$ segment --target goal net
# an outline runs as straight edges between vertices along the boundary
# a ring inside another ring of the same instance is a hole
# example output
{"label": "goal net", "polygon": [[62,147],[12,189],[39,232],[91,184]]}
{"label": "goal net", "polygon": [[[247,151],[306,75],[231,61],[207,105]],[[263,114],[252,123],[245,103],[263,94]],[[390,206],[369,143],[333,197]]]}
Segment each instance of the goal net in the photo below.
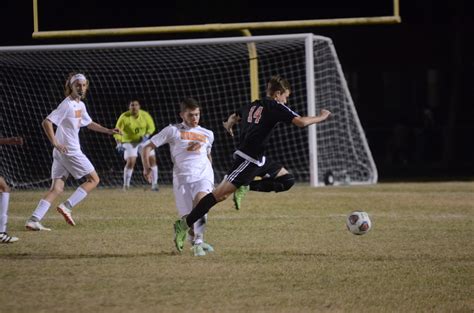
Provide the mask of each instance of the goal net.
{"label": "goal net", "polygon": [[[293,90],[288,105],[301,115],[318,113],[324,107],[334,113],[325,122],[302,129],[289,125],[278,125],[267,150],[267,157],[279,162],[294,174],[297,181],[320,185],[331,173],[335,184],[364,184],[377,182],[377,171],[332,42],[329,38],[307,34],[287,35],[141,42],[12,47],[0,48],[0,137],[21,136],[26,140],[24,146],[0,146],[0,173],[13,187],[26,189],[47,187],[50,183],[50,170],[52,162],[52,147],[42,129],[41,122],[64,99],[63,87],[67,74],[74,71],[84,73],[90,81],[90,88],[85,103],[93,120],[107,127],[113,127],[121,113],[127,110],[130,99],[139,98],[143,110],[148,111],[154,119],[158,131],[169,124],[179,122],[179,102],[186,97],[196,98],[203,107],[201,125],[214,131],[215,139],[212,154],[216,180],[222,179],[232,162],[232,154],[238,143],[238,131],[233,140],[222,127],[222,122],[231,113],[251,100],[251,83],[258,83],[260,96],[264,96],[266,80],[277,73],[289,80]],[[104,186],[122,186],[124,161],[115,151],[115,142],[112,137],[83,129],[80,134],[82,149],[94,165]],[[172,165],[168,146],[156,150],[159,167],[159,184],[169,184],[172,180]],[[252,43],[256,46],[258,65],[258,81],[251,82],[248,43]],[[137,161],[131,184],[143,185],[141,162]],[[68,185],[76,185],[80,182],[69,179]]]}

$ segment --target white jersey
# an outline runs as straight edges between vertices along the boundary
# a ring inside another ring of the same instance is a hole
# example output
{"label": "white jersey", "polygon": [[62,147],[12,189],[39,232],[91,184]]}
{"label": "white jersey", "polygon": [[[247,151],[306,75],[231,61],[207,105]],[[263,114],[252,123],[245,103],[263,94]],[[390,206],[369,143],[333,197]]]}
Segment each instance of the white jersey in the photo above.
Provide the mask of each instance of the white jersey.
{"label": "white jersey", "polygon": [[47,119],[57,126],[55,136],[58,142],[66,147],[69,151],[65,154],[75,154],[81,150],[79,139],[79,132],[80,128],[89,125],[92,121],[86,109],[85,104],[81,101],[77,102],[68,97],[62,101],[56,109],[47,116]]}
{"label": "white jersey", "polygon": [[205,179],[214,183],[214,175],[211,163],[208,156],[210,154],[214,138],[213,132],[200,126],[194,127],[188,127],[184,123],[169,125],[149,140],[157,147],[168,143],[170,146],[171,157],[174,165],[173,172],[173,178],[175,182],[179,184],[190,183]]}

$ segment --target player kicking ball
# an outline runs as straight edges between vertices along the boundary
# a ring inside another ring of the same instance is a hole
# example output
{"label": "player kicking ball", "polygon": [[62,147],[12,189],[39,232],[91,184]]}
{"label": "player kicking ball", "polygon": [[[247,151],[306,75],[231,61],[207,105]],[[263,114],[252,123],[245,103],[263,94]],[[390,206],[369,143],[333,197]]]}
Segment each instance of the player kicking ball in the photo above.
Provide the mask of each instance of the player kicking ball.
{"label": "player kicking ball", "polygon": [[[25,225],[26,229],[36,231],[50,231],[51,229],[44,227],[40,222],[49,209],[53,201],[63,192],[66,179],[71,175],[77,180],[85,176],[86,180],[65,202],[58,205],[57,210],[69,225],[75,226],[76,224],[72,216],[72,209],[88,195],[99,183],[99,177],[92,164],[82,151],[79,139],[79,131],[82,126],[94,131],[110,135],[119,133],[119,129],[108,129],[92,121],[82,100],[85,96],[89,86],[89,82],[83,74],[72,73],[67,79],[65,85],[65,98],[53,112],[49,114],[41,124],[49,140],[53,146],[53,162],[51,171],[52,185],[49,191],[39,202],[31,217],[27,220]],[[54,133],[53,124],[58,127]]]}
{"label": "player kicking ball", "polygon": [[[280,165],[265,157],[265,149],[274,128],[280,122],[291,124],[301,128],[326,120],[331,113],[327,110],[321,110],[320,116],[312,116],[302,117],[290,109],[286,104],[291,90],[288,81],[278,76],[274,76],[268,81],[266,92],[267,98],[258,100],[243,106],[238,112],[232,113],[224,124],[225,129],[233,136],[233,125],[241,123],[240,131],[241,131],[239,147],[234,153],[234,162],[232,167],[227,173],[226,177],[214,191],[210,192],[200,200],[189,214],[176,221],[174,225],[175,235],[175,244],[178,251],[182,251],[187,231],[195,222],[207,214],[214,205],[224,200],[242,186],[250,186],[251,190],[267,192],[273,191],[278,192],[289,190],[294,184],[294,176]],[[262,177],[262,179],[253,181],[256,176]]]}
{"label": "player kicking ball", "polygon": [[[200,116],[200,105],[193,98],[185,98],[180,105],[180,115],[182,123],[167,126],[157,134],[150,139],[150,143],[143,148],[144,177],[149,183],[152,179],[152,169],[148,160],[149,153],[156,148],[165,144],[169,144],[173,163],[173,188],[177,210],[180,217],[186,216],[192,209],[204,196],[212,191],[214,186],[214,175],[212,167],[211,150],[214,139],[214,135],[212,131],[199,126]],[[193,226],[186,229],[183,236],[187,236],[192,245],[192,249],[195,256],[204,256],[208,252],[214,252],[213,247],[204,241],[204,233],[208,215],[204,214],[189,225]]]}

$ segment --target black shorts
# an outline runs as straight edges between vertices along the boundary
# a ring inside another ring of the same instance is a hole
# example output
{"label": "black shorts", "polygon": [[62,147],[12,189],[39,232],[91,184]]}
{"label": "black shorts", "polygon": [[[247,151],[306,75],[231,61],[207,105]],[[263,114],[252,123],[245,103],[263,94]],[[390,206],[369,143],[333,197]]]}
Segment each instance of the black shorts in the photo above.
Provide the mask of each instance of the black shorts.
{"label": "black shorts", "polygon": [[232,168],[227,172],[227,176],[226,180],[230,182],[238,188],[243,185],[249,185],[253,181],[255,177],[259,176],[263,179],[268,178],[274,178],[283,167],[281,164],[272,161],[267,158],[265,164],[261,167],[239,156],[235,155],[235,159]]}

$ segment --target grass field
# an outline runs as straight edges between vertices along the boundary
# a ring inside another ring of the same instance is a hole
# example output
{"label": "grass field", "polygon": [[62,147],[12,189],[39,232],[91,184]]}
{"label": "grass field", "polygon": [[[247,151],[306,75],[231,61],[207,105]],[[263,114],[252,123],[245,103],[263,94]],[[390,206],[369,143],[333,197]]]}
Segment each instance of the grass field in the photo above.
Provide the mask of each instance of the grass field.
{"label": "grass field", "polygon": [[[248,193],[242,211],[235,211],[230,200],[220,203],[210,213],[206,238],[217,249],[214,253],[201,258],[194,257],[188,249],[181,255],[175,252],[172,240],[172,222],[177,218],[171,188],[164,187],[157,193],[137,189],[124,193],[118,190],[105,189],[95,191],[75,209],[76,227],[68,226],[52,208],[42,223],[54,229],[50,232],[28,232],[23,230],[24,221],[32,212],[43,192],[16,192],[11,195],[9,232],[21,238],[18,243],[0,246],[1,268],[0,312],[474,312],[474,182],[461,183],[381,184],[373,186],[336,187],[312,189],[301,185],[281,194]],[[366,210],[372,218],[373,228],[366,236],[354,236],[345,229],[345,216],[352,210]]]}

